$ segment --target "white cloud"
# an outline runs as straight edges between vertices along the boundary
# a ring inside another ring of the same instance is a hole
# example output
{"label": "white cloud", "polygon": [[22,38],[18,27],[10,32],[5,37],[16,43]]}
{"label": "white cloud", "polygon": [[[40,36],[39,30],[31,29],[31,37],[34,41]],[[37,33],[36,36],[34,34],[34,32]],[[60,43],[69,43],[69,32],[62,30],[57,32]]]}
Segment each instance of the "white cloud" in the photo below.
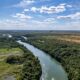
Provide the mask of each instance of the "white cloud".
{"label": "white cloud", "polygon": [[20,26],[23,26],[22,23],[19,22],[19,21],[8,19],[4,19],[6,20],[1,20],[0,23],[0,29],[6,29],[4,30],[9,29],[19,29]]}
{"label": "white cloud", "polygon": [[35,7],[33,7],[32,6],[31,11],[35,12],[40,10],[39,9]]}
{"label": "white cloud", "polygon": [[[80,30],[80,22],[78,20],[77,22],[73,21],[75,22],[66,23],[59,25],[61,24],[56,25],[55,29],[58,30]],[[65,25],[65,26],[64,27],[64,25]]]}
{"label": "white cloud", "polygon": [[33,7],[32,6],[31,11],[35,12],[39,11],[38,12],[42,13],[46,13],[50,14],[55,13],[64,12],[66,9],[66,7],[71,7],[71,5],[67,5],[64,3],[62,4],[57,5],[59,6],[49,6],[51,7],[44,6],[40,7],[42,8]]}
{"label": "white cloud", "polygon": [[24,20],[31,19],[33,17],[23,14],[25,13],[16,13],[16,15],[13,15],[11,16],[20,20]]}
{"label": "white cloud", "polygon": [[23,13],[24,12],[28,12],[30,10],[28,9],[24,9]]}
{"label": "white cloud", "polygon": [[[12,29],[25,30],[31,30],[29,29],[34,30],[41,30],[42,29],[43,30],[48,29],[46,30],[51,29],[52,25],[55,24],[54,18],[48,18],[41,21],[37,20],[32,20],[28,21],[28,20],[23,21],[14,19],[15,20],[11,19],[1,20],[0,23],[0,29]],[[3,26],[5,27],[2,27]]]}
{"label": "white cloud", "polygon": [[66,6],[71,8],[72,6],[73,5],[68,5]]}
{"label": "white cloud", "polygon": [[79,19],[80,19],[80,12],[76,12],[75,14],[72,14],[64,16],[59,16],[56,18],[61,19],[76,19],[74,20]]}
{"label": "white cloud", "polygon": [[48,18],[46,19],[42,22],[51,23],[56,23],[56,22],[55,18]]}
{"label": "white cloud", "polygon": [[22,0],[17,4],[12,7],[23,7],[23,8],[35,2],[34,0]]}
{"label": "white cloud", "polygon": [[[73,22],[60,24],[61,23],[57,23],[57,21],[53,18],[48,18],[41,21],[37,20],[33,20],[27,21],[28,20],[24,21],[18,20],[13,19],[15,20],[11,19],[8,19],[0,20],[0,29],[10,29],[23,30],[80,30],[80,22],[78,21],[74,22],[76,21]],[[65,25],[65,26],[64,27],[64,25]]]}

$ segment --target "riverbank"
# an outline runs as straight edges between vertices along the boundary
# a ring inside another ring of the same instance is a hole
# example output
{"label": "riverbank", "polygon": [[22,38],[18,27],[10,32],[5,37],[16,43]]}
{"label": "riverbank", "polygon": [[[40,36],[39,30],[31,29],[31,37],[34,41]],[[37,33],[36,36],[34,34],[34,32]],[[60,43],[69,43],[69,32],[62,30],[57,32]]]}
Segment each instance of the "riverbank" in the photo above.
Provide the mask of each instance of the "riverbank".
{"label": "riverbank", "polygon": [[41,80],[68,80],[67,75],[64,69],[59,62],[58,62],[53,58],[48,55],[48,54],[41,50],[36,47],[34,47],[34,46],[22,41],[19,41],[20,44],[24,46],[29,50],[37,57],[39,58],[37,59],[39,59],[42,70],[42,73]]}
{"label": "riverbank", "polygon": [[42,72],[39,60],[28,50],[24,47],[15,41],[14,39],[5,37],[4,38],[0,38],[0,80],[26,80],[24,79],[31,80],[39,80],[41,76]]}
{"label": "riverbank", "polygon": [[71,80],[79,80],[80,78],[80,61],[79,63],[80,59],[80,44],[73,43],[65,41],[54,39],[56,38],[48,38],[47,36],[45,37],[34,37],[30,38],[32,37],[28,38],[28,42],[33,45],[44,51],[60,62],[63,66],[68,74],[68,79]]}

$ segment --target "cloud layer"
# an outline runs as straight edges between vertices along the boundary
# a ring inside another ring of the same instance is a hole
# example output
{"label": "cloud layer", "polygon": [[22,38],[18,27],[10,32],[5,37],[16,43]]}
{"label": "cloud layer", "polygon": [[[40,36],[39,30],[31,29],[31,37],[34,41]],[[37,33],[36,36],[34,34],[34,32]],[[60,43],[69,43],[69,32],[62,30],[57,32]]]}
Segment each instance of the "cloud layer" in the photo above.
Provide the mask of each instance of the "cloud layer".
{"label": "cloud layer", "polygon": [[35,12],[39,11],[37,12],[44,13],[49,13],[47,14],[57,13],[64,12],[65,11],[67,7],[73,7],[71,5],[67,5],[64,3],[62,4],[57,5],[59,6],[49,6],[51,7],[44,6],[40,7],[42,8],[33,7],[32,6],[31,11]]}
{"label": "cloud layer", "polygon": [[[65,0],[62,3],[62,1],[60,2],[56,0],[52,1],[54,0],[21,0],[17,2],[16,1],[16,0],[13,1],[16,2],[16,3],[9,6],[5,8],[2,8],[2,11],[0,13],[3,11],[3,15],[2,13],[3,16],[2,16],[0,15],[1,16],[0,25],[0,29],[19,29],[19,30],[23,29],[26,30],[24,29],[29,30],[80,30],[80,10],[77,5],[77,4],[72,1],[74,0],[71,0],[72,3],[68,2]],[[5,18],[4,16],[5,14],[6,16]],[[73,2],[75,4],[72,4]]]}
{"label": "cloud layer", "polygon": [[56,18],[61,19],[73,19],[77,20],[75,19],[80,19],[80,12],[76,12],[76,13],[64,16],[59,16]]}
{"label": "cloud layer", "polygon": [[12,6],[15,7],[23,7],[23,8],[35,2],[34,0],[23,0],[18,3],[18,4]]}

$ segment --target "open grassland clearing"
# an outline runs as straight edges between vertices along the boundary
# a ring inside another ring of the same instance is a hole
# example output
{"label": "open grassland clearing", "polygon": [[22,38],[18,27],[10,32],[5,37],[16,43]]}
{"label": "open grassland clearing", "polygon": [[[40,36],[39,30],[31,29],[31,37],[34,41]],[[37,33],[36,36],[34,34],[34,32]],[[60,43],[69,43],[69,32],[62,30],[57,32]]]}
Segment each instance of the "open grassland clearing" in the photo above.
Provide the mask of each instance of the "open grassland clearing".
{"label": "open grassland clearing", "polygon": [[3,80],[4,76],[11,74],[9,75],[15,75],[15,77],[19,77],[19,73],[22,67],[22,64],[12,64],[6,63],[6,59],[11,55],[17,56],[15,55],[20,56],[22,56],[23,52],[20,48],[13,48],[9,49],[5,48],[6,49],[0,49],[0,80]]}
{"label": "open grassland clearing", "polygon": [[26,48],[15,41],[14,38],[10,38],[4,37],[2,38],[0,38],[0,80],[39,80],[42,72],[39,60],[28,50]]}
{"label": "open grassland clearing", "polygon": [[58,36],[52,35],[54,36],[46,36],[48,37],[44,36],[44,37],[48,39],[48,38],[51,39],[55,39],[53,38],[57,39],[70,42],[79,43],[80,43],[80,35],[56,35]]}
{"label": "open grassland clearing", "polygon": [[4,49],[0,49],[0,61],[1,61],[5,60],[8,56],[13,55],[20,55],[20,57],[23,53],[23,51],[19,48],[12,48],[10,49],[6,48]]}

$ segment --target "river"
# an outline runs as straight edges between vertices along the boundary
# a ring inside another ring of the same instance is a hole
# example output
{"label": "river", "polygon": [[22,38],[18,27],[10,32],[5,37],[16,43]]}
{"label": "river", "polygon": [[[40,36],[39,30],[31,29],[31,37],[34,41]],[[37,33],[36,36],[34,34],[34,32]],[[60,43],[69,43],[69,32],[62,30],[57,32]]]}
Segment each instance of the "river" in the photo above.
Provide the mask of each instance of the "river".
{"label": "river", "polygon": [[22,46],[23,45],[29,50],[37,57],[39,57],[37,58],[41,61],[40,62],[42,69],[42,75],[41,80],[68,80],[67,75],[64,69],[59,62],[58,62],[54,59],[49,56],[48,54],[37,48],[32,45],[29,44],[21,41],[18,41],[18,44],[19,42]]}

